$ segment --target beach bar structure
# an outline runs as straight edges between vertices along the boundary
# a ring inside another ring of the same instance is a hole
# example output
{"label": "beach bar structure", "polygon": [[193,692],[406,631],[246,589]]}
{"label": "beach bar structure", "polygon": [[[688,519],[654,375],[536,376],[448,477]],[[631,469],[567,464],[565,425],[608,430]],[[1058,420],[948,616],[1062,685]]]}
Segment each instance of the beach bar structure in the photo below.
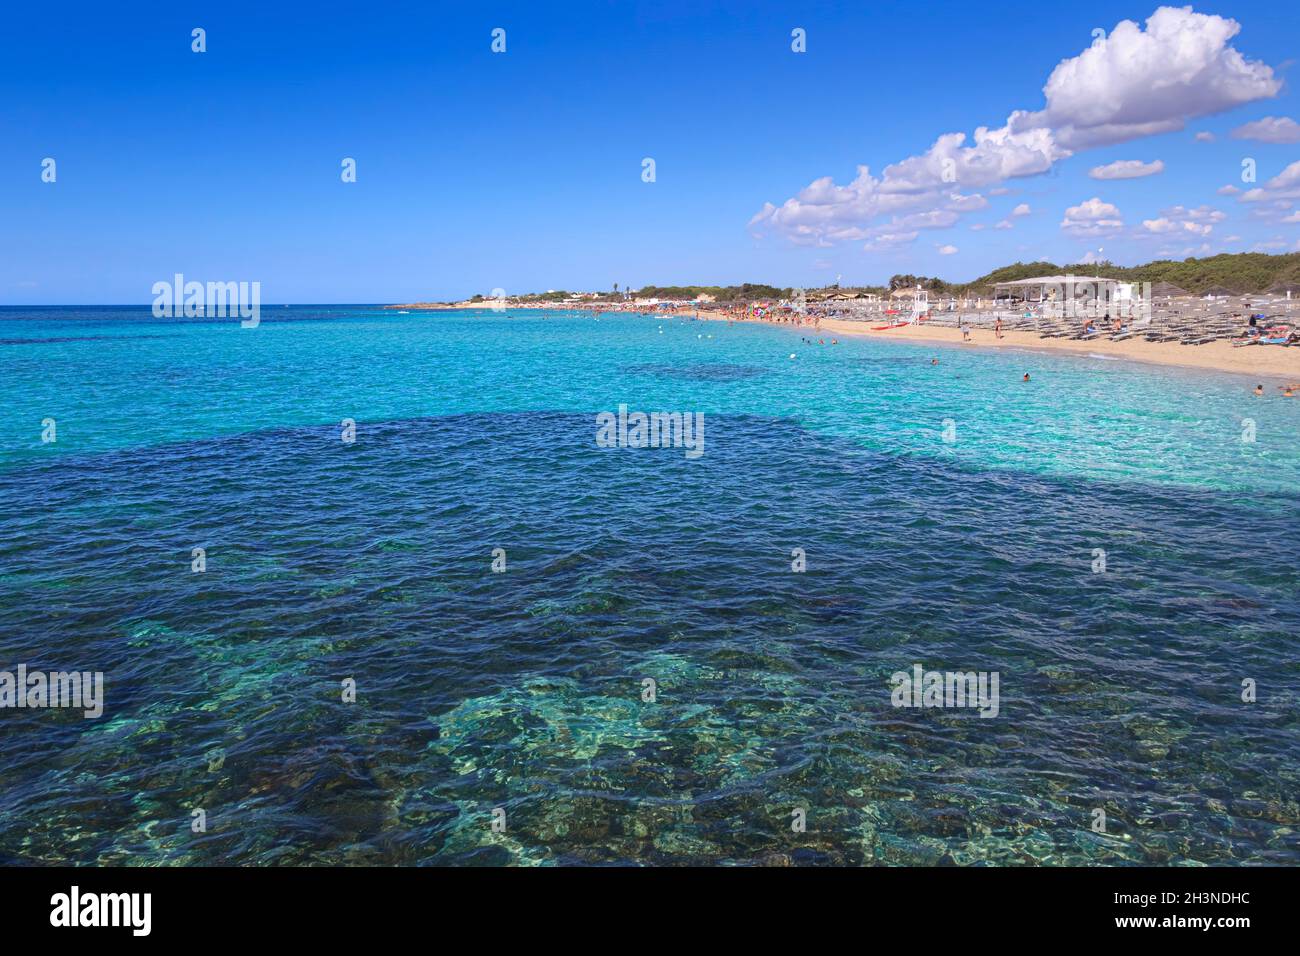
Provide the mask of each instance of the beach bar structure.
{"label": "beach bar structure", "polygon": [[1057,275],[1021,279],[994,283],[995,299],[1019,299],[1027,306],[1039,308],[1046,314],[1063,313],[1078,309],[1112,309],[1118,314],[1132,306],[1133,285],[1109,278],[1093,276]]}

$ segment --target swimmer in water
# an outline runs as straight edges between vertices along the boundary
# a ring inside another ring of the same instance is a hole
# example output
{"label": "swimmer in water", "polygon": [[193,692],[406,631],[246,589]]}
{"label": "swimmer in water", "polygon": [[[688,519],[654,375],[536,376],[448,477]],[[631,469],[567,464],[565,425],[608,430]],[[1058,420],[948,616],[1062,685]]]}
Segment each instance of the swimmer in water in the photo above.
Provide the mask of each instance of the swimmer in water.
{"label": "swimmer in water", "polygon": [[939,360],[936,358],[932,358],[930,365],[935,366],[939,364]]}
{"label": "swimmer in water", "polygon": [[1282,397],[1295,397],[1295,390],[1298,386],[1289,384],[1285,386],[1279,386],[1282,391]]}
{"label": "swimmer in water", "polygon": [[1262,396],[1264,393],[1262,384],[1255,386],[1253,394],[1256,396]]}
{"label": "swimmer in water", "polygon": [[1031,381],[1030,380],[1030,374],[1028,373],[1024,373],[1022,381],[1027,382]]}

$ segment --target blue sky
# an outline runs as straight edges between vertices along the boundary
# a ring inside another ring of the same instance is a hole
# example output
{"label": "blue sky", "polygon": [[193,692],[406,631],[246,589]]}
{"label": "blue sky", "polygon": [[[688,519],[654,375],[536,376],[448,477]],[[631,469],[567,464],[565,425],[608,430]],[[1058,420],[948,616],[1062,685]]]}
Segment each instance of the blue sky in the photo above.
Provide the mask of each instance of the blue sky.
{"label": "blue sky", "polygon": [[[1283,120],[1300,118],[1294,87],[1300,32],[1291,3],[1222,2],[1194,8],[1241,24],[1227,44],[1251,65],[1248,81],[1201,69],[1183,90],[1115,107],[1130,120],[1162,109],[1183,127],[1108,142],[1094,130],[1063,129],[1098,97],[1063,90],[1047,114],[1054,156],[1045,172],[973,182],[960,170],[961,211],[923,194],[902,210],[867,216],[875,191],[810,197],[802,191],[820,177],[847,188],[866,164],[872,177],[910,157],[924,157],[941,134],[1001,127],[1013,111],[1045,111],[1044,85],[1059,63],[1089,49],[1093,30],[1152,16],[1155,2],[1075,5],[938,3],[616,3],[446,5],[225,3],[8,5],[0,29],[0,304],[146,302],[153,283],[179,272],[199,281],[260,281],[266,302],[368,302],[460,297],[476,292],[756,281],[805,286],[883,281],[898,271],[967,279],[1014,260],[1079,261],[1090,254],[1126,263],[1224,251],[1294,251],[1300,238],[1290,180],[1277,180],[1300,155]],[[1116,161],[1158,162],[1164,170],[1141,178],[1097,180],[1088,171]],[[1271,117],[1269,141],[1232,138],[1234,129]],[[1238,101],[1217,115],[1194,115],[1229,85]],[[358,182],[340,182],[342,158],[356,158]],[[191,53],[192,28],[207,32],[207,53]],[[794,27],[807,30],[807,53],[790,51]],[[1242,159],[1257,163],[1257,184],[1241,183]],[[506,54],[489,50],[495,27],[506,29]],[[767,202],[778,208],[795,199],[785,212],[751,224]],[[643,157],[655,158],[656,182],[641,181]],[[56,160],[57,181],[41,182],[45,157]]]}

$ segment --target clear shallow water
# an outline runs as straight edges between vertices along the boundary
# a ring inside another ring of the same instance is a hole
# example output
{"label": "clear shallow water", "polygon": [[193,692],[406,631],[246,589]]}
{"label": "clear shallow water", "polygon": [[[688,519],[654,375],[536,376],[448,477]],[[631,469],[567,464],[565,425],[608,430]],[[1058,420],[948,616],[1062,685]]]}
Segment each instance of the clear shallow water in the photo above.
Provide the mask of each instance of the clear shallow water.
{"label": "clear shallow water", "polygon": [[[401,315],[359,307],[265,310],[262,325],[157,323],[139,311],[0,312],[0,667],[105,670],[109,705],[99,721],[60,711],[0,710],[0,858],[12,862],[398,862],[1289,863],[1300,860],[1296,653],[1300,403],[1251,397],[1242,379],[1027,353],[1009,356],[861,342],[809,347],[791,330],[634,318],[547,315]],[[891,707],[889,674],[912,666],[1000,672],[1001,716]],[[596,448],[594,411],[631,408],[705,411],[706,454]],[[39,443],[44,417],[58,420],[58,443]],[[339,702],[343,677],[357,679],[358,703]],[[189,572],[193,546],[207,548],[208,571]],[[1108,574],[1090,573],[1094,547],[1108,550]],[[208,833],[189,832],[193,808],[209,812]],[[808,573],[790,573],[791,549],[807,550]],[[338,440],[343,417],[358,421],[356,444]],[[1242,678],[1258,680],[1258,703],[1240,701]],[[790,832],[794,807],[808,810],[807,833]],[[1258,442],[1239,441],[1244,416],[1256,419]],[[491,833],[492,808],[506,808],[507,832]],[[1109,834],[1089,830],[1095,808],[1106,810]],[[489,571],[494,547],[508,553],[506,573]],[[658,682],[658,702],[640,700],[645,677]],[[957,442],[940,441],[943,418],[955,420]]]}

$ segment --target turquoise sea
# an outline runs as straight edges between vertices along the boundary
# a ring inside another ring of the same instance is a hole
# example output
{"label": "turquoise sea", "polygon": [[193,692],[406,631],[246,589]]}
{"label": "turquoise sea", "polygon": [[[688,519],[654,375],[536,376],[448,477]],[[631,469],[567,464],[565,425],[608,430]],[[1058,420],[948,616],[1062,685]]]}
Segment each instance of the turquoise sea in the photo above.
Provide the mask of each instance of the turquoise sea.
{"label": "turquoise sea", "polygon": [[[1300,864],[1300,401],[1250,395],[1254,379],[1091,358],[848,340],[788,328],[555,312],[400,313],[368,306],[263,307],[261,323],[154,319],[147,308],[0,309],[0,670],[103,671],[107,702],[98,720],[67,709],[0,709],[0,862],[132,864]],[[890,676],[914,668],[999,674],[999,712],[893,706]],[[705,453],[596,446],[597,412],[703,412]]]}

